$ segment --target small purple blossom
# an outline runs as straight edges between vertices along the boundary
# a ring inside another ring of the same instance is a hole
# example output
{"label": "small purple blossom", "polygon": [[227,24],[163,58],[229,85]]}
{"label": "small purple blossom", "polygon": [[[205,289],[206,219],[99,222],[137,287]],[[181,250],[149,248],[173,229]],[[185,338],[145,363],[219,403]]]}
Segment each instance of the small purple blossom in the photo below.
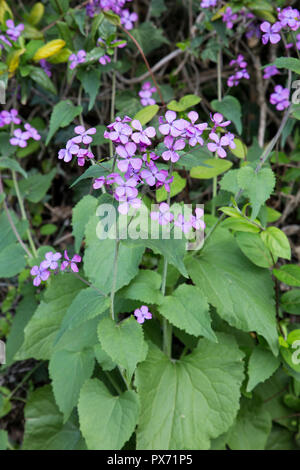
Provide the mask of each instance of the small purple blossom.
{"label": "small purple blossom", "polygon": [[50,276],[50,272],[36,265],[34,266],[33,266],[30,272],[31,275],[34,276],[33,285],[37,287],[38,286],[40,285],[42,281],[46,281],[49,277]]}
{"label": "small purple blossom", "polygon": [[51,64],[44,59],[41,59],[39,62],[41,67],[48,76],[49,77],[53,76],[52,75],[51,68]]}
{"label": "small purple blossom", "polygon": [[8,125],[12,123],[18,125],[21,123],[21,119],[18,117],[18,111],[14,108],[9,111],[5,110],[4,110],[0,112],[0,127],[3,127],[4,125]]}
{"label": "small purple blossom", "polygon": [[118,185],[115,191],[114,195],[116,199],[120,202],[118,209],[119,212],[124,215],[128,213],[130,206],[136,209],[140,207],[141,204],[141,200],[137,198],[138,194],[138,190],[136,189],[137,181],[135,177],[130,178],[126,181],[119,175],[114,176],[114,182]]}
{"label": "small purple blossom", "polygon": [[163,202],[159,205],[159,210],[158,212],[154,211],[150,212],[150,216],[152,220],[157,220],[160,225],[167,225],[174,220],[174,215],[170,212],[170,208],[168,204]]}
{"label": "small purple blossom", "polygon": [[68,61],[69,59],[70,64],[69,68],[72,70],[78,66],[80,64],[85,62],[86,56],[86,51],[84,50],[79,50],[77,54],[75,53],[74,53],[70,55]]}
{"label": "small purple blossom", "polygon": [[190,221],[192,225],[192,226],[195,230],[199,230],[200,229],[204,230],[206,226],[205,222],[202,220],[204,213],[203,209],[199,208],[196,208],[195,211],[195,216],[193,215],[191,216]]}
{"label": "small purple blossom", "polygon": [[14,21],[10,19],[6,21],[6,25],[8,29],[7,29],[6,33],[9,39],[13,41],[17,41],[17,40],[21,34],[24,29],[24,24],[21,23],[17,26],[15,26]]}
{"label": "small purple blossom", "polygon": [[166,161],[170,160],[173,163],[177,162],[180,158],[180,156],[177,152],[184,149],[185,145],[185,140],[183,139],[176,140],[172,137],[170,135],[166,137],[165,136],[164,142],[165,146],[169,149],[168,150],[163,152],[162,154],[162,158]]}
{"label": "small purple blossom", "polygon": [[129,137],[132,133],[132,129],[128,124],[118,121],[117,121],[109,126],[108,127],[109,129],[113,128],[114,129],[110,132],[105,132],[105,137],[111,140],[116,143],[120,143],[124,145],[128,142],[129,138]]}
{"label": "small purple blossom", "polygon": [[277,110],[281,111],[289,107],[290,103],[289,100],[289,93],[290,93],[288,88],[284,88],[280,85],[276,85],[274,91],[275,92],[271,94],[270,99],[270,103],[274,105],[275,105]]}
{"label": "small purple blossom", "polygon": [[20,129],[15,129],[13,133],[13,137],[10,140],[10,144],[14,146],[19,146],[17,147],[23,148],[27,147],[27,141],[30,137],[30,136],[29,132],[24,132]]}
{"label": "small purple blossom", "polygon": [[134,315],[136,318],[138,323],[143,324],[145,320],[152,319],[152,315],[147,306],[144,305],[134,311]]}
{"label": "small purple blossom", "polygon": [[37,130],[28,123],[27,122],[24,126],[27,132],[29,133],[30,137],[31,138],[36,141],[38,141],[42,138],[41,137]]}
{"label": "small purple blossom", "polygon": [[183,215],[181,214],[179,214],[177,218],[174,222],[174,225],[178,227],[182,230],[182,232],[186,234],[189,233],[192,228],[192,224],[191,221],[186,221]]}
{"label": "small purple blossom", "polygon": [[133,29],[134,25],[134,21],[135,23],[138,19],[138,16],[135,12],[131,13],[130,12],[130,11],[126,9],[121,12],[121,24],[125,26],[123,27],[128,30],[129,30]]}
{"label": "small purple blossom", "polygon": [[141,176],[149,186],[153,186],[158,183],[160,185],[161,185],[165,182],[168,175],[168,172],[165,170],[159,170],[156,165],[152,161],[149,165],[148,163],[148,168],[141,171]]}
{"label": "small purple blossom", "polygon": [[264,45],[268,43],[270,41],[271,44],[275,44],[279,42],[281,38],[280,34],[277,33],[279,33],[281,29],[281,25],[280,23],[276,23],[272,26],[269,22],[265,21],[260,26],[261,32],[262,30],[265,34],[262,35],[262,41]]}
{"label": "small purple blossom", "polygon": [[103,176],[100,177],[95,179],[93,185],[94,190],[99,189],[103,187],[106,181],[105,177]]}
{"label": "small purple blossom", "polygon": [[212,141],[213,139],[213,142],[208,143],[207,147],[210,151],[214,153],[217,152],[217,154],[220,158],[224,158],[228,155],[227,154],[223,147],[227,146],[229,145],[229,141],[228,137],[224,136],[220,138],[218,135],[212,132],[209,136]]}
{"label": "small purple blossom", "polygon": [[59,150],[58,157],[58,159],[62,159],[67,163],[71,161],[74,155],[77,155],[80,149],[78,145],[74,143],[72,139],[68,141],[66,145],[66,149],[63,149]]}
{"label": "small purple blossom", "polygon": [[276,66],[272,65],[265,67],[264,72],[263,78],[266,79],[268,79],[272,77],[273,76],[280,74],[280,73]]}
{"label": "small purple blossom", "polygon": [[297,31],[300,27],[300,14],[299,10],[295,9],[290,6],[288,6],[282,10],[279,8],[277,9],[278,13],[278,18],[280,26],[284,28],[284,27],[288,27],[289,28],[293,31]]}
{"label": "small purple blossom", "polygon": [[147,145],[145,146],[151,145],[151,143],[150,139],[155,137],[156,133],[155,128],[151,126],[143,130],[141,123],[137,120],[133,120],[131,124],[134,129],[138,131],[139,132],[134,132],[131,137],[134,142],[138,144]]}
{"label": "small purple blossom", "polygon": [[232,29],[233,27],[234,22],[238,19],[238,15],[233,13],[232,9],[229,7],[227,7],[223,15],[222,20],[225,24],[226,22],[226,26],[228,29]]}
{"label": "small purple blossom", "polygon": [[213,131],[218,127],[222,127],[222,128],[226,127],[231,124],[231,120],[225,121],[223,115],[219,113],[215,113],[214,115],[210,114],[211,119],[214,124],[212,131]]}
{"label": "small purple blossom", "polygon": [[74,143],[78,144],[81,143],[88,145],[92,143],[93,139],[91,136],[92,135],[93,135],[97,132],[96,128],[91,128],[87,130],[85,130],[84,126],[76,126],[74,130],[74,132],[78,135],[72,139]]}
{"label": "small purple blossom", "polygon": [[103,56],[99,58],[99,63],[104,66],[111,62],[111,58],[107,55],[106,54],[104,55]]}
{"label": "small purple blossom", "polygon": [[199,5],[203,8],[207,8],[214,7],[217,5],[218,0],[202,0],[201,4]]}
{"label": "small purple blossom", "polygon": [[54,270],[58,268],[58,265],[57,261],[61,258],[62,254],[58,252],[54,253],[52,251],[45,253],[45,260],[40,264],[40,268],[44,270],[48,269]]}
{"label": "small purple blossom", "polygon": [[70,268],[73,272],[77,273],[79,270],[77,264],[81,262],[81,256],[77,254],[76,253],[70,261],[68,254],[66,249],[64,252],[64,255],[65,261],[62,262],[61,267],[61,271],[65,270],[66,268]]}
{"label": "small purple blossom", "polygon": [[165,115],[166,123],[161,119],[160,118],[161,125],[159,126],[159,130],[164,136],[170,135],[173,137],[177,137],[181,135],[188,125],[189,123],[183,119],[176,119],[177,115],[174,111],[167,111]]}

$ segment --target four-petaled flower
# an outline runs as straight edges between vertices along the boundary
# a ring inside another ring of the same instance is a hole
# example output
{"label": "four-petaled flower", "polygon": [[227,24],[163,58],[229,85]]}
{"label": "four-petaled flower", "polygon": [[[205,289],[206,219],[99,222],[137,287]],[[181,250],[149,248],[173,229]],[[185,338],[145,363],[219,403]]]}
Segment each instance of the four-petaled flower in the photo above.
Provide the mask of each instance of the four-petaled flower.
{"label": "four-petaled flower", "polygon": [[66,269],[66,268],[70,268],[73,272],[77,273],[79,270],[77,264],[77,263],[81,262],[81,256],[77,254],[76,253],[70,261],[70,259],[68,255],[67,250],[65,250],[64,253],[65,262],[64,260],[61,265],[61,269],[62,271]]}
{"label": "four-petaled flower", "polygon": [[166,225],[170,223],[174,219],[174,215],[170,212],[170,208],[168,204],[163,202],[159,206],[159,212],[153,211],[149,214],[152,220],[158,220],[159,224],[162,225]]}
{"label": "four-petaled flower", "polygon": [[74,155],[77,155],[79,151],[79,146],[73,142],[73,140],[72,139],[67,142],[66,149],[63,149],[59,150],[58,157],[59,159],[63,159],[67,163],[71,161]]}
{"label": "four-petaled flower", "polygon": [[13,135],[14,135],[10,140],[11,145],[16,146],[20,146],[18,147],[25,148],[27,145],[27,141],[30,137],[30,136],[29,132],[24,132],[20,129],[15,129]]}
{"label": "four-petaled flower", "polygon": [[209,142],[207,146],[210,151],[214,153],[215,152],[217,152],[217,154],[220,158],[224,158],[228,155],[227,154],[223,147],[228,146],[230,142],[228,138],[229,137],[224,136],[220,138],[218,135],[212,132],[209,137],[215,142]]}
{"label": "four-petaled flower", "polygon": [[77,54],[75,53],[71,54],[69,57],[70,64],[69,68],[72,70],[78,66],[80,64],[85,62],[86,56],[86,51],[84,50],[79,50]]}
{"label": "four-petaled flower", "polygon": [[176,121],[177,114],[173,111],[167,111],[165,115],[166,123],[162,122],[160,126],[159,127],[159,131],[164,135],[170,135],[173,137],[177,137],[181,135],[187,126],[188,125],[187,121],[186,121],[182,119],[177,119]]}
{"label": "four-petaled flower", "polygon": [[36,265],[34,266],[33,266],[30,272],[32,276],[35,276],[33,282],[34,286],[36,286],[36,287],[40,285],[42,281],[46,281],[49,277],[50,276],[50,272]]}
{"label": "four-petaled flower", "polygon": [[134,311],[134,315],[136,318],[138,323],[143,324],[145,320],[152,319],[152,315],[147,306],[144,305]]}
{"label": "four-petaled flower", "polygon": [[156,133],[155,128],[151,126],[143,130],[141,123],[137,120],[133,120],[131,124],[134,129],[138,131],[139,132],[134,132],[131,136],[132,139],[135,143],[140,144],[147,145],[145,146],[151,145],[151,143],[150,139],[154,137],[155,137]]}
{"label": "four-petaled flower", "polygon": [[90,136],[93,135],[97,132],[96,128],[91,128],[87,130],[82,126],[76,126],[74,130],[76,134],[79,134],[71,140],[77,144],[82,143],[86,145],[89,145],[93,140],[94,139]]}
{"label": "four-petaled flower", "polygon": [[41,262],[40,268],[43,270],[50,268],[49,269],[53,270],[57,269],[58,265],[57,261],[61,258],[62,254],[58,252],[54,253],[52,251],[45,253],[45,260]]}
{"label": "four-petaled flower", "polygon": [[6,33],[10,40],[15,41],[18,39],[24,29],[24,24],[21,23],[17,26],[14,25],[14,21],[10,19],[6,21],[6,25],[8,28],[6,32]]}
{"label": "four-petaled flower", "polygon": [[35,141],[39,141],[41,138],[41,137],[37,130],[28,123],[26,123],[24,127],[25,127],[26,131],[29,133],[30,137],[31,138],[35,140]]}
{"label": "four-petaled flower", "polygon": [[277,34],[281,31],[281,27],[280,23],[276,23],[272,26],[269,22],[265,21],[260,26],[261,32],[262,30],[265,34],[262,35],[262,40],[263,44],[266,44],[270,41],[271,44],[275,44],[279,42],[281,38],[280,34]]}

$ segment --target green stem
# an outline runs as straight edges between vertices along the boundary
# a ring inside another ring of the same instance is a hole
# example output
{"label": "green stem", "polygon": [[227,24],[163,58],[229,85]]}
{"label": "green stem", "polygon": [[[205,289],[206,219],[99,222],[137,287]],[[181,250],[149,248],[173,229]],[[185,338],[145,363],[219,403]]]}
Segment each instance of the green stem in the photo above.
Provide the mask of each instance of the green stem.
{"label": "green stem", "polygon": [[107,371],[103,371],[106,376],[116,390],[120,395],[122,394],[122,390],[121,389],[115,380]]}
{"label": "green stem", "polygon": [[[12,172],[13,182],[21,212],[22,220],[28,221],[28,225],[29,223],[26,213],[23,200],[20,191],[16,175],[16,172],[13,170]],[[26,232],[31,249],[35,258],[38,256],[36,248],[29,228],[26,231]]]}
{"label": "green stem", "polygon": [[[217,69],[218,81],[218,102],[222,101],[222,50],[220,45],[220,49],[218,53]],[[215,199],[217,195],[217,176],[216,176],[214,177],[213,178],[213,190],[212,211],[212,215],[215,216],[216,210],[216,204]],[[217,153],[214,157],[218,158]]]}
{"label": "green stem", "polygon": [[117,238],[115,248],[115,252],[113,266],[113,276],[111,294],[111,298],[110,296],[111,301],[110,310],[112,319],[115,320],[114,303],[117,279],[118,267],[118,257],[120,242]]}

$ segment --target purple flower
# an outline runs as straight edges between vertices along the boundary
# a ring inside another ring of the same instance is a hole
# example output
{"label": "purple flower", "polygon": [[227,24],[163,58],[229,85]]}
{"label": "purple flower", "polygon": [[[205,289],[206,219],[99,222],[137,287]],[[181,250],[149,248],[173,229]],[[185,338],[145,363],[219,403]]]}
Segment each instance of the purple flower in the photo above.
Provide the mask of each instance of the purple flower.
{"label": "purple flower", "polygon": [[99,58],[99,63],[104,66],[111,62],[111,58],[107,55],[106,54],[104,55],[103,56]]}
{"label": "purple flower", "polygon": [[77,135],[78,133],[78,136],[77,136],[72,139],[74,143],[78,144],[81,143],[88,145],[93,141],[93,138],[89,136],[96,134],[95,133],[97,132],[96,128],[91,128],[87,130],[82,126],[76,126],[74,130]]}
{"label": "purple flower", "polygon": [[4,47],[2,43],[1,42],[1,41],[5,44],[10,47],[12,47],[12,45],[3,34],[0,34],[0,49],[2,50]]}
{"label": "purple flower", "polygon": [[124,159],[123,161],[119,161],[118,163],[118,167],[122,172],[126,172],[128,169],[129,164],[132,165],[133,169],[136,170],[140,170],[140,169],[142,165],[142,160],[139,158],[132,158],[135,154],[137,148],[136,144],[132,142],[129,142],[124,145],[126,146],[119,145],[116,149],[117,154],[122,158]]}
{"label": "purple flower", "polygon": [[263,78],[266,79],[268,79],[272,77],[273,76],[280,74],[280,73],[276,66],[272,65],[268,66],[264,69],[264,74]]}
{"label": "purple flower", "polygon": [[224,158],[228,155],[227,154],[223,147],[227,146],[229,145],[229,141],[228,137],[224,136],[220,138],[219,137],[218,135],[212,132],[209,136],[211,140],[215,141],[214,142],[210,142],[207,146],[210,151],[214,153],[215,152],[217,152],[217,154],[220,158]]}
{"label": "purple flower", "polygon": [[162,158],[166,161],[171,160],[172,163],[176,162],[180,159],[180,155],[176,152],[182,150],[183,150],[185,146],[185,142],[184,139],[174,140],[174,138],[170,136],[166,136],[168,137],[165,137],[164,142],[165,145],[169,150],[163,152],[162,154]]}
{"label": "purple flower", "polygon": [[229,7],[227,7],[223,15],[222,20],[225,24],[226,22],[226,26],[228,29],[232,29],[233,27],[233,22],[237,20],[238,16],[237,14],[233,14],[232,9]]}
{"label": "purple flower", "polygon": [[10,144],[14,146],[19,146],[17,147],[25,148],[27,145],[27,141],[30,137],[30,135],[28,132],[24,132],[20,129],[15,129],[13,135],[15,136],[10,139]]}
{"label": "purple flower", "polygon": [[141,171],[141,176],[149,186],[154,186],[157,182],[160,186],[161,185],[165,182],[168,175],[168,172],[165,170],[159,170],[156,165],[152,162],[148,165],[148,169],[145,169]]}
{"label": "purple flower", "polygon": [[41,67],[48,76],[49,77],[53,76],[52,75],[51,68],[51,64],[44,59],[41,59],[39,62]]}
{"label": "purple flower", "polygon": [[193,111],[189,112],[188,117],[192,123],[187,127],[185,136],[189,139],[189,144],[192,148],[198,144],[202,146],[204,145],[204,142],[202,137],[201,136],[204,130],[208,127],[208,123],[195,124],[198,118],[198,113],[197,113]]}
{"label": "purple flower", "polygon": [[68,60],[71,62],[70,65],[70,69],[72,70],[78,66],[80,64],[85,62],[86,56],[86,51],[84,50],[79,50],[77,54],[75,53],[74,53],[70,55]]}
{"label": "purple flower", "polygon": [[6,25],[8,28],[6,32],[7,35],[12,41],[16,41],[19,37],[24,29],[24,24],[21,23],[17,26],[14,25],[14,21],[10,19],[6,21]]}
{"label": "purple flower", "polygon": [[218,1],[219,0],[202,0],[201,4],[199,5],[203,8],[208,8],[216,6],[216,5]]}
{"label": "purple flower", "polygon": [[170,212],[170,208],[168,204],[163,202],[159,206],[159,212],[152,211],[150,214],[151,219],[154,220],[158,220],[159,224],[162,225],[166,225],[170,223],[174,219],[174,215]]}
{"label": "purple flower", "polygon": [[134,312],[134,316],[136,317],[138,323],[143,324],[145,320],[151,319],[152,317],[152,315],[148,307],[143,305],[138,310],[137,308]]}
{"label": "purple flower", "polygon": [[45,260],[41,262],[40,268],[44,270],[49,269],[53,270],[57,269],[58,265],[57,261],[61,258],[62,254],[58,252],[54,253],[52,251],[45,253]]}
{"label": "purple flower", "polygon": [[155,128],[151,126],[143,130],[141,123],[137,120],[133,120],[131,124],[133,128],[137,130],[139,132],[134,132],[131,137],[134,142],[138,144],[142,144],[147,146],[152,144],[151,143],[150,138],[151,138],[155,137],[156,133]]}
{"label": "purple flower", "polygon": [[121,24],[123,24],[125,29],[130,30],[134,27],[134,25],[133,23],[137,21],[138,17],[138,16],[135,12],[131,13],[130,12],[130,11],[126,9],[121,12]]}
{"label": "purple flower", "polygon": [[123,145],[127,143],[129,139],[129,137],[132,133],[132,129],[128,124],[120,122],[116,122],[107,127],[110,128],[113,126],[113,130],[109,133],[106,134],[106,138],[108,138],[114,142],[123,144]]}
{"label": "purple flower", "polygon": [[236,145],[234,141],[235,137],[235,135],[229,132],[225,134],[225,138],[226,136],[228,140],[228,145],[231,149],[235,149],[236,147]]}
{"label": "purple flower", "polygon": [[280,111],[284,110],[285,109],[290,106],[289,97],[289,90],[288,88],[284,88],[280,85],[276,85],[278,86],[275,86],[274,93],[271,94],[270,99],[270,103],[274,105],[276,105],[276,109]]}
{"label": "purple flower", "polygon": [[231,60],[229,64],[231,66],[236,66],[238,68],[246,68],[248,64],[247,63],[245,60],[243,55],[241,54],[240,53],[237,57],[237,59]]}
{"label": "purple flower", "polygon": [[77,156],[77,161],[78,165],[82,167],[83,166],[85,165],[86,158],[94,159],[95,158],[92,152],[87,149],[79,149]]}
{"label": "purple flower", "polygon": [[145,82],[142,86],[142,88],[140,92],[139,91],[139,95],[141,99],[141,104],[144,106],[154,105],[156,102],[152,97],[152,94],[156,92],[157,91],[155,87],[152,87],[152,84],[149,82]]}
{"label": "purple flower", "polygon": [[28,123],[26,123],[24,127],[25,127],[26,131],[29,133],[30,137],[31,138],[35,140],[35,141],[39,141],[41,138],[41,137],[37,130]]}
{"label": "purple flower", "polygon": [[192,215],[190,221],[192,225],[193,228],[197,230],[201,229],[204,230],[206,226],[205,222],[202,219],[204,213],[203,209],[199,208],[196,208],[195,211],[195,216]]}
{"label": "purple flower", "polygon": [[63,159],[67,163],[71,161],[73,157],[73,155],[77,155],[79,151],[79,146],[73,142],[73,140],[72,139],[67,142],[66,149],[61,149],[58,154],[58,158],[61,159]]}
{"label": "purple flower", "polygon": [[104,176],[102,176],[100,177],[95,179],[93,185],[93,187],[94,189],[98,189],[102,188],[106,181]]}
{"label": "purple flower", "polygon": [[36,287],[40,285],[42,281],[46,281],[49,277],[50,276],[50,272],[36,265],[34,266],[33,266],[30,272],[32,276],[35,276],[33,283]]}
{"label": "purple flower", "polygon": [[278,7],[278,18],[281,26],[284,27],[288,27],[294,31],[297,31],[300,26],[300,13],[297,9],[293,9],[290,5],[289,7],[287,7],[282,10]]}
{"label": "purple flower", "polygon": [[165,118],[167,122],[165,123],[160,119],[161,124],[159,127],[159,131],[164,135],[171,135],[172,137],[176,137],[180,136],[188,125],[187,121],[180,119],[176,120],[177,114],[173,111],[167,111],[165,115]]}
{"label": "purple flower", "polygon": [[223,115],[219,113],[215,113],[214,115],[210,115],[211,119],[214,124],[212,131],[213,129],[213,131],[218,127],[226,127],[231,124],[231,121],[223,121],[224,119]]}
{"label": "purple flower", "polygon": [[77,263],[81,262],[81,256],[77,254],[76,253],[70,261],[70,259],[68,255],[67,250],[65,250],[64,253],[65,262],[64,260],[61,265],[61,269],[62,271],[66,269],[66,268],[70,268],[73,272],[77,273],[79,270],[77,264]]}
{"label": "purple flower", "polygon": [[174,222],[174,225],[180,228],[185,234],[189,233],[192,227],[192,225],[191,221],[186,221],[183,215],[181,214],[179,214],[177,218]]}
{"label": "purple flower", "polygon": [[114,177],[114,182],[118,185],[115,191],[114,197],[121,203],[118,208],[119,212],[124,215],[128,213],[130,206],[135,208],[139,208],[141,204],[141,200],[137,198],[138,192],[136,188],[137,183],[137,179],[133,177],[124,182],[123,178],[118,175]]}
{"label": "purple flower", "polygon": [[272,26],[269,22],[265,21],[260,26],[261,32],[262,30],[265,34],[262,35],[262,41],[264,45],[267,44],[270,40],[270,43],[275,44],[279,42],[281,38],[280,34],[278,34],[281,29],[281,25],[280,23],[276,23]]}
{"label": "purple flower", "polygon": [[12,123],[19,125],[21,122],[20,118],[16,117],[18,116],[18,112],[16,109],[12,109],[9,111],[3,110],[0,114],[1,124],[2,122],[1,127],[5,125],[8,125]]}

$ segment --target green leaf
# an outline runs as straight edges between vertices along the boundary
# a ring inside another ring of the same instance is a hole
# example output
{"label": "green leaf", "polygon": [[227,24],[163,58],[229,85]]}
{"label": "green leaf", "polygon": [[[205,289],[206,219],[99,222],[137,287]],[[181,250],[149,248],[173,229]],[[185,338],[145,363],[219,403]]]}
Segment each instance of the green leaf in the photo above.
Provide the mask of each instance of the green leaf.
{"label": "green leaf", "polygon": [[275,60],[274,64],[277,68],[281,69],[282,68],[290,70],[295,73],[300,74],[300,60],[295,58],[289,57],[280,57]]}
{"label": "green leaf", "polygon": [[[159,48],[163,44],[169,44],[169,41],[163,35],[162,29],[158,28],[150,22],[142,22],[138,27],[133,29],[131,33],[138,42],[142,48],[145,55],[149,54],[153,50]],[[136,50],[136,46],[131,42],[133,48]]]}
{"label": "green leaf", "polygon": [[236,422],[230,430],[228,434],[227,442],[231,450],[264,450],[272,427],[272,420],[270,414],[265,409],[264,404],[258,404],[251,400],[243,399],[241,403],[241,408],[238,414]]}
{"label": "green leaf", "polygon": [[145,107],[139,111],[138,112],[134,117],[135,120],[139,120],[142,125],[143,126],[149,122],[155,117],[159,110],[159,106],[155,104],[156,105],[150,105]]}
{"label": "green leaf", "polygon": [[237,157],[241,159],[245,159],[247,155],[248,149],[246,145],[239,139],[235,138],[234,141],[235,145],[236,145],[235,149],[231,149],[231,152]]}
{"label": "green leaf", "polygon": [[277,260],[273,260],[271,255],[269,251],[263,242],[258,234],[252,233],[237,233],[236,238],[238,244],[240,248],[244,254],[248,258],[256,265],[263,268],[268,268],[272,267]]}
{"label": "green leaf", "polygon": [[141,410],[137,434],[137,449],[149,450],[164,449],[177,450],[192,449],[203,450],[210,448],[210,439],[217,437],[226,431],[233,423],[239,407],[240,389],[243,378],[243,371],[242,354],[232,338],[222,334],[218,338],[219,343],[215,344],[205,339],[200,340],[196,349],[189,355],[180,360],[172,361],[156,347],[151,347],[146,361],[138,366],[136,377],[136,385],[140,396]]}
{"label": "green leaf", "polygon": [[166,296],[159,307],[159,311],[170,323],[192,335],[197,336],[203,336],[208,339],[216,342],[217,339],[211,327],[211,320],[209,312],[209,306],[206,299],[198,288],[194,286],[183,284],[178,287],[172,294],[171,296]]}
{"label": "green leaf", "polygon": [[9,278],[14,276],[20,273],[24,269],[26,265],[25,252],[22,247],[18,244],[13,243],[9,245],[0,252],[0,278]]}
{"label": "green leaf", "polygon": [[111,162],[107,163],[105,162],[100,165],[93,165],[88,168],[84,173],[74,181],[70,187],[71,188],[73,187],[81,181],[88,178],[98,178],[101,176],[106,176],[110,173],[111,167]]}
{"label": "green leaf", "polygon": [[241,216],[237,216],[239,217],[232,217],[228,218],[220,224],[220,227],[227,229],[228,229],[239,232],[259,233],[260,229],[256,225],[251,223],[251,221],[247,220]]}
{"label": "green leaf", "polygon": [[84,449],[84,443],[76,422],[74,418],[70,419],[65,425],[63,422],[63,416],[59,411],[55,403],[54,397],[50,385],[38,389],[31,393],[25,407],[25,432],[22,450],[69,450]]}
{"label": "green leaf", "polygon": [[55,86],[51,80],[42,68],[31,66],[30,65],[29,74],[30,78],[47,91],[51,92],[55,95],[57,95],[57,90]]}
{"label": "green leaf", "polygon": [[252,219],[256,218],[259,212],[260,208],[263,204],[270,196],[275,186],[275,178],[274,174],[271,169],[265,168],[261,169],[259,173],[255,173],[255,170],[249,166],[245,166],[239,170],[237,177],[238,183],[240,188],[244,190],[245,196],[249,197],[252,207]]}
{"label": "green leaf", "polygon": [[109,371],[113,370],[116,366],[116,364],[104,350],[102,349],[101,344],[96,344],[94,347],[94,353],[97,361],[101,366],[104,371]]}
{"label": "green leaf", "polygon": [[[180,176],[177,172],[173,172],[172,175],[174,179],[170,186],[170,196],[173,197],[178,194],[185,188],[187,183],[185,179]],[[158,203],[167,200],[168,196],[168,194],[164,187],[163,187],[156,190],[156,198]]]}
{"label": "green leaf", "polygon": [[24,330],[25,338],[24,344],[16,356],[16,360],[21,360],[34,357],[34,358],[44,360],[49,360],[53,352],[53,344],[61,325],[63,319],[72,301],[83,286],[82,282],[70,274],[61,274],[51,279],[51,283],[45,292],[44,299],[39,305],[33,316]]}
{"label": "green leaf", "polygon": [[85,322],[92,319],[105,312],[109,307],[109,298],[102,295],[94,289],[90,287],[88,287],[78,293],[67,310],[62,322],[59,332],[57,336],[56,343],[66,331],[81,326]]}
{"label": "green leaf", "polygon": [[96,212],[97,207],[99,204],[98,200],[94,197],[90,195],[86,195],[79,201],[73,209],[72,220],[73,233],[75,240],[75,251],[79,252],[80,248],[84,235],[86,225],[91,216],[93,216]]}
{"label": "green leaf", "polygon": [[[86,227],[86,247],[84,258],[84,270],[87,277],[95,286],[105,293],[109,293],[111,289],[113,277],[113,265],[112,261],[114,258],[116,240],[110,239],[101,240],[97,237],[96,228],[100,219],[96,216],[92,216]],[[127,245],[121,241],[120,246],[118,260],[118,268],[116,286],[117,290],[126,285],[137,275],[140,262],[146,245],[138,246],[133,244]]]}
{"label": "green leaf", "polygon": [[0,451],[5,450],[7,449],[8,445],[8,435],[7,431],[3,430],[0,430]]}
{"label": "green leaf", "polygon": [[[6,214],[3,210],[0,214],[0,252],[6,248],[10,245],[15,243],[17,240],[15,235],[12,229]],[[25,221],[19,221],[14,212],[10,211],[10,215],[21,237],[24,235],[28,227],[28,223]],[[5,275],[2,277],[6,277]]]}
{"label": "green leaf", "polygon": [[251,392],[259,383],[263,382],[269,378],[278,368],[280,364],[280,360],[274,356],[271,352],[265,349],[260,346],[256,346],[251,354],[248,365],[248,374],[249,378],[247,386],[247,392]]}
{"label": "green leaf", "polygon": [[272,253],[275,257],[279,257],[290,260],[291,258],[291,250],[290,246],[289,241],[285,233],[276,227],[271,226],[267,228],[264,232],[261,233],[261,237],[263,241],[267,247]]}
{"label": "green leaf", "polygon": [[119,396],[112,396],[103,383],[96,379],[91,379],[86,382],[81,391],[78,408],[80,424],[80,428],[90,450],[119,450],[130,437],[134,431],[138,418],[139,408],[138,399],[136,393],[132,391],[127,391]]}
{"label": "green leaf", "polygon": [[104,318],[100,320],[98,327],[98,337],[103,349],[111,358],[114,362],[126,370],[130,378],[134,372],[137,364],[145,359],[147,354],[147,344],[144,340],[143,331],[141,325],[132,316],[117,324],[110,318]]}
{"label": "green leaf", "polygon": [[211,158],[202,162],[210,167],[199,166],[192,168],[189,175],[193,178],[202,179],[209,179],[219,175],[223,173],[231,168],[232,164],[229,160]]}
{"label": "green leaf", "polygon": [[287,264],[280,267],[280,269],[275,269],[274,268],[273,273],[277,279],[278,279],[282,282],[290,286],[293,286],[300,287],[300,266],[291,264]]}
{"label": "green leaf", "polygon": [[284,311],[288,313],[296,315],[300,315],[300,290],[298,290],[294,289],[283,294],[281,298],[281,305]]}
{"label": "green leaf", "polygon": [[167,108],[170,110],[177,112],[182,112],[188,109],[197,105],[201,100],[201,98],[195,95],[191,94],[182,97],[179,101],[173,100],[169,103],[168,102]]}
{"label": "green leaf", "polygon": [[64,416],[64,422],[66,422],[70,415],[73,409],[77,404],[81,388],[87,379],[91,377],[94,367],[94,353],[92,349],[86,349],[79,352],[64,350],[55,351],[49,363],[49,372],[52,382],[53,390],[57,405]]}
{"label": "green leaf", "polygon": [[222,178],[219,183],[222,190],[230,192],[234,194],[238,193],[239,187],[237,177],[239,171],[238,169],[234,169],[227,172]]}
{"label": "green leaf", "polygon": [[46,141],[46,145],[48,145],[50,141],[59,128],[68,126],[70,123],[74,121],[74,118],[78,116],[82,111],[82,106],[74,106],[70,100],[64,100],[55,105],[52,112],[50,120],[50,126],[48,135]]}
{"label": "green leaf", "polygon": [[26,199],[31,202],[36,203],[42,200],[45,196],[47,192],[51,185],[53,179],[56,173],[56,168],[53,168],[50,172],[44,175],[39,173],[35,173],[20,181],[19,182],[19,187],[22,197]]}
{"label": "green leaf", "polygon": [[278,349],[273,283],[269,272],[252,264],[241,252],[233,237],[225,230],[219,228],[211,237],[198,258],[188,259],[186,265],[193,282],[200,288],[203,294],[216,309],[218,314],[232,326],[245,331],[255,331],[263,336],[271,346],[272,351],[276,354]]}
{"label": "green leaf", "polygon": [[78,77],[82,84],[84,90],[88,95],[90,99],[88,109],[89,112],[93,108],[100,86],[100,81],[101,71],[98,67],[98,69],[80,69],[77,73]]}
{"label": "green leaf", "polygon": [[15,171],[22,174],[25,178],[27,178],[27,174],[20,165],[17,161],[7,157],[1,157],[0,160],[0,169],[7,168],[8,168],[13,171]]}
{"label": "green leaf", "polygon": [[128,286],[122,289],[119,293],[120,297],[128,299],[139,300],[143,302],[153,304],[160,304],[163,297],[160,291],[161,281],[161,275],[154,271],[148,270],[140,270],[139,273]]}
{"label": "green leaf", "polygon": [[116,14],[111,11],[102,10],[103,14],[107,20],[111,23],[116,26],[119,26],[121,24],[120,21],[120,17]]}
{"label": "green leaf", "polygon": [[214,110],[220,113],[225,116],[225,118],[230,120],[234,123],[237,130],[238,134],[242,134],[241,108],[240,102],[236,98],[228,95],[221,100],[223,101],[213,100],[211,104]]}

